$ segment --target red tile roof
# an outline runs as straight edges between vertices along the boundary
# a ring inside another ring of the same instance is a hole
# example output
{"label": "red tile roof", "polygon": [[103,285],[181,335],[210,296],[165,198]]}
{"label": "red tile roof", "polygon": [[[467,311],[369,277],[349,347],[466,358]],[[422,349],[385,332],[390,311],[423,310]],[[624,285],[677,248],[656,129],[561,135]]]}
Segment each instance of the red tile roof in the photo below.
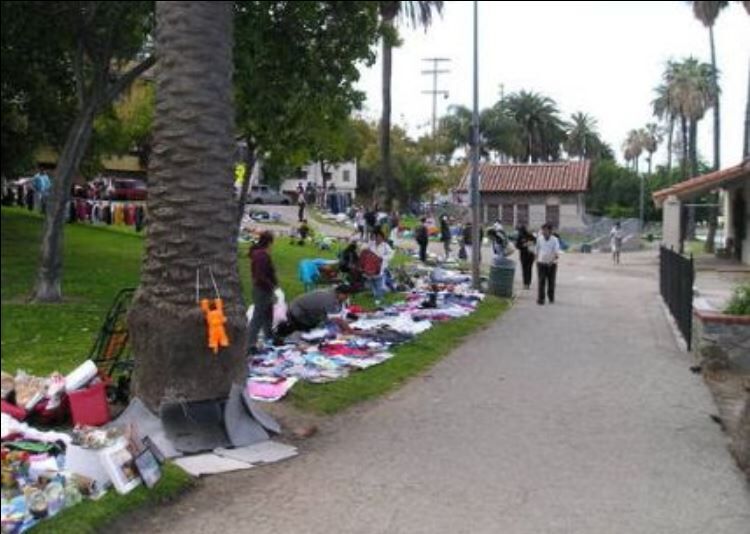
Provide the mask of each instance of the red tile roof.
{"label": "red tile roof", "polygon": [[657,204],[661,204],[664,200],[672,194],[678,197],[688,197],[703,193],[720,187],[724,184],[739,178],[750,178],[750,159],[746,159],[745,161],[737,165],[722,170],[716,171],[692,178],[676,184],[670,187],[654,192],[652,196],[654,200]]}
{"label": "red tile roof", "polygon": [[[515,193],[554,192],[578,193],[587,191],[589,187],[590,160],[547,163],[515,164],[481,164],[480,169],[480,192]],[[468,167],[458,187],[458,191],[467,191],[470,183],[471,168]]]}

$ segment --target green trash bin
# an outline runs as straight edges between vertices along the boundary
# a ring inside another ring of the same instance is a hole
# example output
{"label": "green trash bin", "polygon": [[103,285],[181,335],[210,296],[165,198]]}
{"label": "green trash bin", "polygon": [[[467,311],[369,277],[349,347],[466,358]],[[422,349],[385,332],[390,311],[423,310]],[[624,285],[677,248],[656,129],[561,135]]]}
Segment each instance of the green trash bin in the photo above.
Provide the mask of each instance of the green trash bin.
{"label": "green trash bin", "polygon": [[515,268],[515,262],[507,258],[503,258],[494,262],[490,269],[489,282],[489,293],[500,297],[513,298],[513,291]]}

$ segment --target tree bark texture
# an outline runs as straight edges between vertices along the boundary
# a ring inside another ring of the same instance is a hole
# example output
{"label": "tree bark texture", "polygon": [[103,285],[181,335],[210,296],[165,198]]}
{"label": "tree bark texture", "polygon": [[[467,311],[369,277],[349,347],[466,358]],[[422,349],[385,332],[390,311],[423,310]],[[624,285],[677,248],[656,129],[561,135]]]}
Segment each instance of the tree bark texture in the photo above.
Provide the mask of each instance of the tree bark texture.
{"label": "tree bark texture", "polygon": [[748,63],[748,88],[746,104],[744,131],[743,159],[750,157],[750,60]]}
{"label": "tree bark texture", "polygon": [[[382,39],[382,59],[383,63],[382,76],[382,113],[380,127],[380,142],[381,172],[382,182],[380,186],[382,196],[385,203],[384,209],[389,210],[393,191],[391,161],[391,141],[390,137],[391,127],[391,93],[392,71],[392,44],[390,40],[392,32],[387,32]],[[392,21],[384,21],[383,24],[392,27]]]}
{"label": "tree bark texture", "polygon": [[719,170],[721,165],[720,150],[721,131],[720,108],[720,96],[718,88],[717,69],[715,46],[713,26],[709,26],[709,33],[712,71],[712,81],[714,96],[713,114],[714,122],[714,136],[713,141],[714,147],[714,170]]}
{"label": "tree bark texture", "polygon": [[[164,400],[202,400],[226,397],[233,383],[242,383],[246,374],[246,323],[237,267],[236,213],[233,166],[234,142],[232,92],[232,4],[228,2],[161,1],[156,3],[157,28],[155,41],[159,61],[157,65],[154,146],[149,172],[148,193],[149,222],[140,283],[129,318],[135,360],[134,393],[155,411]],[[205,320],[196,300],[196,272],[200,271],[200,298],[215,297],[208,269],[213,271],[224,304],[230,345],[215,355],[207,349],[207,330]]]}
{"label": "tree bark texture", "polygon": [[689,145],[688,122],[685,115],[680,115],[682,138],[682,158],[681,164],[682,180],[686,180],[688,178],[689,168]]}
{"label": "tree bark texture", "polygon": [[670,175],[670,183],[671,181],[672,162],[673,152],[674,123],[674,117],[670,115],[669,121],[669,125],[667,151],[668,151],[667,158],[667,170]]}
{"label": "tree bark texture", "polygon": [[90,142],[97,105],[95,99],[91,99],[76,119],[69,132],[55,171],[51,191],[46,203],[46,209],[41,244],[40,259],[35,290],[35,300],[39,302],[58,302],[62,300],[63,244],[64,226],[72,181]]}

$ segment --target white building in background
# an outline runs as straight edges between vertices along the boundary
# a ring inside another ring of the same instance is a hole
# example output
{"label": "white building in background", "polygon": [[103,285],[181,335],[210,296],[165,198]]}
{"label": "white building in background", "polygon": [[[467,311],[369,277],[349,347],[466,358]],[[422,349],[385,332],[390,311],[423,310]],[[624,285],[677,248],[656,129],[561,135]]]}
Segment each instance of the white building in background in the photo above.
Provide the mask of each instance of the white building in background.
{"label": "white building in background", "polygon": [[[325,179],[329,190],[333,187],[336,192],[350,194],[352,199],[355,197],[357,186],[357,165],[356,161],[349,161],[336,164],[324,164]],[[313,183],[318,189],[322,189],[324,182],[324,175],[319,162],[314,162],[302,167],[298,171],[295,177],[284,180],[281,188],[283,193],[292,194],[296,194],[298,186],[301,182],[304,188],[309,183]]]}

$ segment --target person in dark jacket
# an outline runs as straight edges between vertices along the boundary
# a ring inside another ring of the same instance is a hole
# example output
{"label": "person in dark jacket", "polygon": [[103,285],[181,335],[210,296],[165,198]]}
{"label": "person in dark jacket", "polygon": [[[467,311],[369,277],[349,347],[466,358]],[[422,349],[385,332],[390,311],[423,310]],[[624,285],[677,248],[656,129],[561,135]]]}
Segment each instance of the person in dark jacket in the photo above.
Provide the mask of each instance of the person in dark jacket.
{"label": "person in dark jacket", "polygon": [[536,238],[530,233],[525,225],[518,226],[518,236],[516,240],[516,247],[519,252],[522,268],[524,289],[530,289],[532,281],[532,270],[535,259],[535,254]]}
{"label": "person in dark jacket", "polygon": [[448,218],[445,214],[441,218],[440,228],[441,240],[442,244],[443,243],[445,255],[445,260],[448,261],[450,254],[450,246],[452,237],[450,227],[448,222]]}
{"label": "person in dark jacket", "polygon": [[273,235],[269,230],[261,234],[258,241],[250,250],[251,271],[252,275],[254,310],[249,329],[249,346],[251,351],[257,350],[257,343],[259,334],[262,329],[268,342],[272,339],[274,292],[278,285],[275,269],[269,251],[273,241]]}
{"label": "person in dark jacket", "polygon": [[415,238],[417,243],[419,247],[419,255],[421,263],[426,263],[427,259],[427,251],[429,234],[426,222],[426,218],[422,217],[420,221],[420,225],[416,229],[415,234]]}

